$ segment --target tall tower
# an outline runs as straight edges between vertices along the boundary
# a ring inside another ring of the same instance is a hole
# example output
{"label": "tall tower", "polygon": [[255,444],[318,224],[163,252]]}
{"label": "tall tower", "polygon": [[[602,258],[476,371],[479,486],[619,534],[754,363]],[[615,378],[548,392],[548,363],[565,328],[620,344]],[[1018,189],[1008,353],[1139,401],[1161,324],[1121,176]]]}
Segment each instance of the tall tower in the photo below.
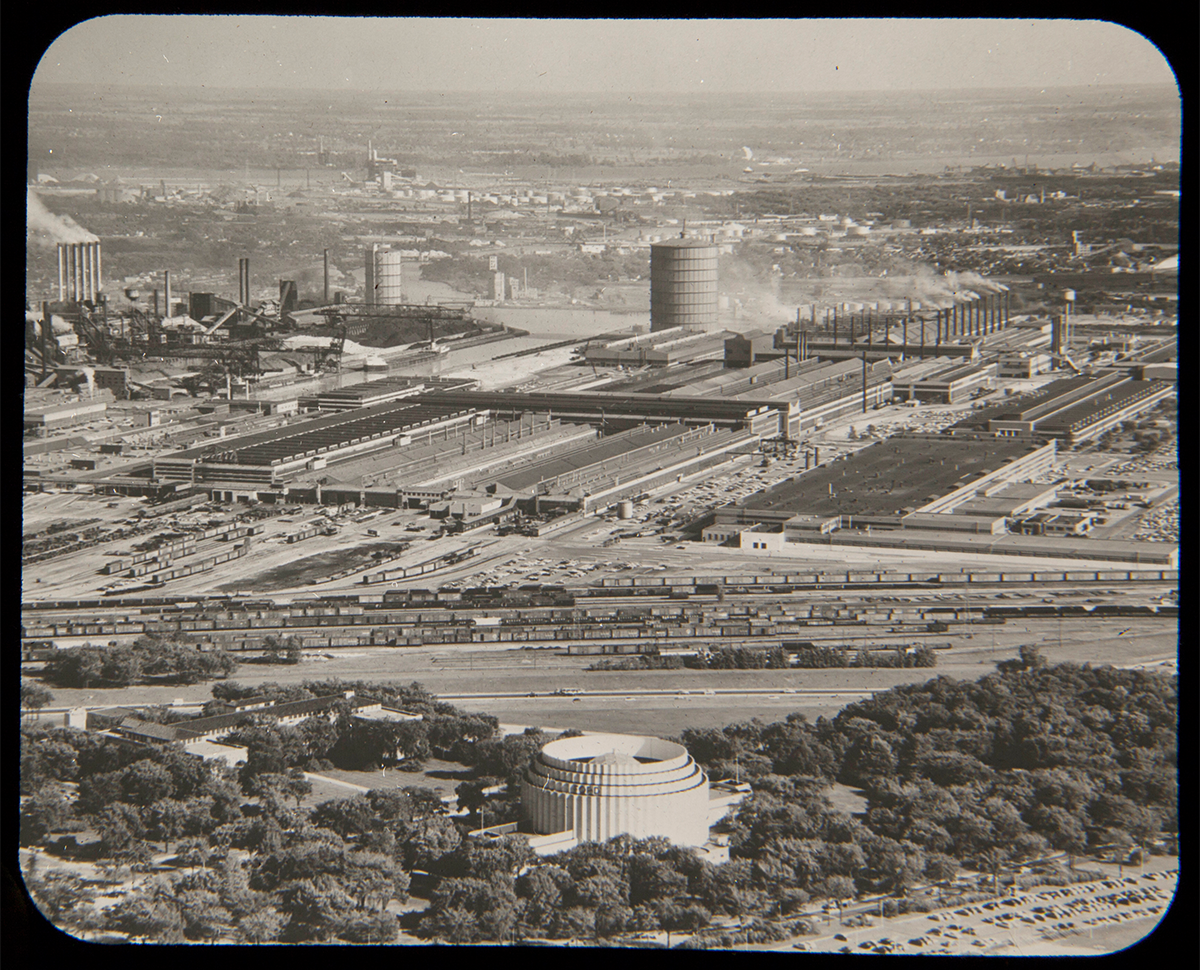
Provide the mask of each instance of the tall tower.
{"label": "tall tower", "polygon": [[682,326],[710,329],[717,325],[718,298],[718,247],[709,242],[700,240],[674,239],[651,245],[651,332]]}
{"label": "tall tower", "polygon": [[404,303],[402,268],[402,253],[387,246],[373,245],[366,252],[366,290],[365,303],[372,305],[399,305]]}

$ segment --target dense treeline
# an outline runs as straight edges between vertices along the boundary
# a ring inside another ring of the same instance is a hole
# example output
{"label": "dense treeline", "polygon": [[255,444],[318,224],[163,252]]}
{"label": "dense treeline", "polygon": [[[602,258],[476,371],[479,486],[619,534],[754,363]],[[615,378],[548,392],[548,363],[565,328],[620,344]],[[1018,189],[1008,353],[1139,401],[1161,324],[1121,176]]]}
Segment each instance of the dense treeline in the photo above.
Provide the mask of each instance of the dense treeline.
{"label": "dense treeline", "polygon": [[201,651],[195,642],[186,637],[147,634],[137,638],[132,644],[101,646],[88,644],[67,650],[57,651],[45,664],[42,674],[43,678],[59,686],[86,689],[92,687],[118,687],[159,682],[190,684],[227,676],[239,666],[230,655],[221,650]]}
{"label": "dense treeline", "polygon": [[[409,929],[425,937],[459,942],[541,938],[612,939],[629,932],[710,930],[698,945],[725,945],[733,938],[715,922],[735,916],[756,940],[806,932],[799,910],[814,899],[846,900],[867,892],[891,893],[887,913],[928,905],[907,895],[915,884],[946,883],[964,868],[995,878],[1006,862],[1041,860],[1049,850],[1126,858],[1173,841],[1177,832],[1177,678],[1144,671],[1046,664],[1029,648],[975,683],[943,677],[890,690],[811,723],[798,713],[771,725],[754,720],[720,729],[688,729],[680,739],[712,776],[749,779],[754,790],[725,821],[731,861],[715,866],[690,849],[625,836],[538,859],[521,836],[467,840],[469,828],[519,818],[518,783],[527,761],[552,737],[535,730],[498,739],[495,718],[459,712],[419,686],[310,681],[298,688],[215,684],[214,698],[325,696],[350,689],[423,714],[422,721],[370,722],[349,718],[348,708],[286,728],[261,715],[238,732],[249,758],[239,770],[213,768],[173,746],[134,748],[85,731],[23,727],[21,756],[21,842],[32,845],[62,833],[95,832],[95,851],[107,865],[143,867],[153,852],[173,854],[175,873],[154,876],[101,914],[87,907],[87,887],[67,875],[33,873],[29,882],[40,903],[62,927],[103,926],[146,939],[388,942],[401,926],[388,904],[406,898],[416,872],[429,886],[430,907]],[[331,764],[380,764],[426,757],[455,759],[469,768],[457,794],[467,816],[451,817],[437,792],[414,786],[335,799],[301,810],[310,786],[301,769]],[[828,800],[832,782],[854,787],[866,798],[865,810],[851,816]]]}

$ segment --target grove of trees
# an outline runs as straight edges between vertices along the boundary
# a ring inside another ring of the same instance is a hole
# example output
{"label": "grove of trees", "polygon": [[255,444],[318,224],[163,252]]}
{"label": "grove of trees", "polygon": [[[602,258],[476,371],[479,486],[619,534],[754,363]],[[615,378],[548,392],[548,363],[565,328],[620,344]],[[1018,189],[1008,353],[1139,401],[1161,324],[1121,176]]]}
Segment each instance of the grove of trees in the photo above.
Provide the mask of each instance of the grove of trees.
{"label": "grove of trees", "polygon": [[[157,872],[103,912],[89,905],[89,886],[57,871],[27,873],[29,888],[44,911],[62,928],[101,928],[156,941],[200,940],[389,942],[405,927],[425,938],[464,943],[532,938],[606,940],[634,931],[701,931],[719,917],[737,917],[748,940],[805,932],[801,909],[814,900],[846,901],[862,893],[890,893],[889,911],[903,910],[915,884],[944,884],[966,869],[994,882],[1005,864],[1066,855],[1160,852],[1177,837],[1177,678],[1155,672],[1045,663],[1034,648],[1023,648],[1020,656],[972,683],[943,677],[882,692],[813,723],[798,713],[774,724],[753,720],[718,729],[688,728],[679,739],[714,778],[740,776],[753,790],[725,819],[731,858],[719,866],[663,839],[617,838],[539,859],[521,835],[467,839],[471,827],[519,819],[518,781],[529,760],[552,737],[537,730],[499,738],[495,717],[461,712],[414,685],[306,681],[299,689],[216,683],[214,699],[356,692],[423,714],[421,721],[373,722],[350,718],[347,709],[288,728],[260,714],[237,731],[248,760],[237,770],[212,766],[174,746],[133,747],[95,733],[25,724],[21,731],[20,842],[50,847],[71,832],[112,872],[171,859],[172,868]],[[457,795],[468,816],[450,816],[437,792],[414,785],[328,800],[302,808],[312,788],[303,771],[324,766],[418,762],[430,756],[459,762],[467,768]],[[835,781],[862,793],[866,809],[853,815],[832,806],[828,792]],[[419,885],[430,906],[407,923],[390,908]]]}

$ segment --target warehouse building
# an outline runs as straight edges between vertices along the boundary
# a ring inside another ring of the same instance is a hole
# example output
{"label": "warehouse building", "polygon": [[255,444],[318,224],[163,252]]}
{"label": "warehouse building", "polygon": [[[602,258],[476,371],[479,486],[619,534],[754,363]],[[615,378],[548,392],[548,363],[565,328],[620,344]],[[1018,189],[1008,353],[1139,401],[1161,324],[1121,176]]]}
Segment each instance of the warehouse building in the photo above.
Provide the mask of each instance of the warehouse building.
{"label": "warehouse building", "polygon": [[723,359],[725,355],[725,339],[727,335],[724,331],[710,332],[682,327],[674,327],[642,335],[590,342],[584,353],[586,362],[597,366],[664,367],[686,362]]}
{"label": "warehouse building", "polygon": [[1056,451],[1054,441],[1041,445],[1026,441],[1002,441],[982,436],[968,438],[939,435],[899,435],[875,443],[843,459],[828,462],[752,496],[741,503],[717,510],[714,526],[728,524],[784,523],[795,515],[842,517],[842,528],[874,526],[901,528],[901,519],[914,513],[935,514],[951,511],[971,499],[987,495],[992,487],[1026,481],[1054,468]]}
{"label": "warehouse building", "polygon": [[916,379],[903,380],[897,375],[893,375],[893,399],[908,401],[916,400],[924,403],[957,404],[976,391],[989,391],[994,389],[998,369],[996,364],[979,365],[959,365],[940,369]]}

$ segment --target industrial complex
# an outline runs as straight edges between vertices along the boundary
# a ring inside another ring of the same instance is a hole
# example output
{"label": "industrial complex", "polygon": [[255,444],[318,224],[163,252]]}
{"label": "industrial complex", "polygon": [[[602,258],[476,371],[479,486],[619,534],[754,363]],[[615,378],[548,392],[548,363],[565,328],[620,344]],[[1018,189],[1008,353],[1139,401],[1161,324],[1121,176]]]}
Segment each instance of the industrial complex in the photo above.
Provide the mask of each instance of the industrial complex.
{"label": "industrial complex", "polygon": [[[1178,166],[1166,158],[1177,90],[962,91],[944,103],[895,91],[887,105],[839,93],[631,97],[477,94],[242,89],[218,88],[68,85],[30,89],[22,457],[20,842],[29,896],[60,929],[105,942],[419,942],[901,952],[1011,952],[1010,924],[1045,947],[1162,913],[1178,849],[1176,745],[1181,496],[1178,463]],[[396,57],[426,74],[514,26],[490,20],[468,44],[411,61],[420,19],[405,21]],[[150,17],[127,32],[159,62]],[[505,44],[553,36],[552,21]],[[630,26],[588,21],[587,38]],[[387,38],[391,19],[360,25]]]}

